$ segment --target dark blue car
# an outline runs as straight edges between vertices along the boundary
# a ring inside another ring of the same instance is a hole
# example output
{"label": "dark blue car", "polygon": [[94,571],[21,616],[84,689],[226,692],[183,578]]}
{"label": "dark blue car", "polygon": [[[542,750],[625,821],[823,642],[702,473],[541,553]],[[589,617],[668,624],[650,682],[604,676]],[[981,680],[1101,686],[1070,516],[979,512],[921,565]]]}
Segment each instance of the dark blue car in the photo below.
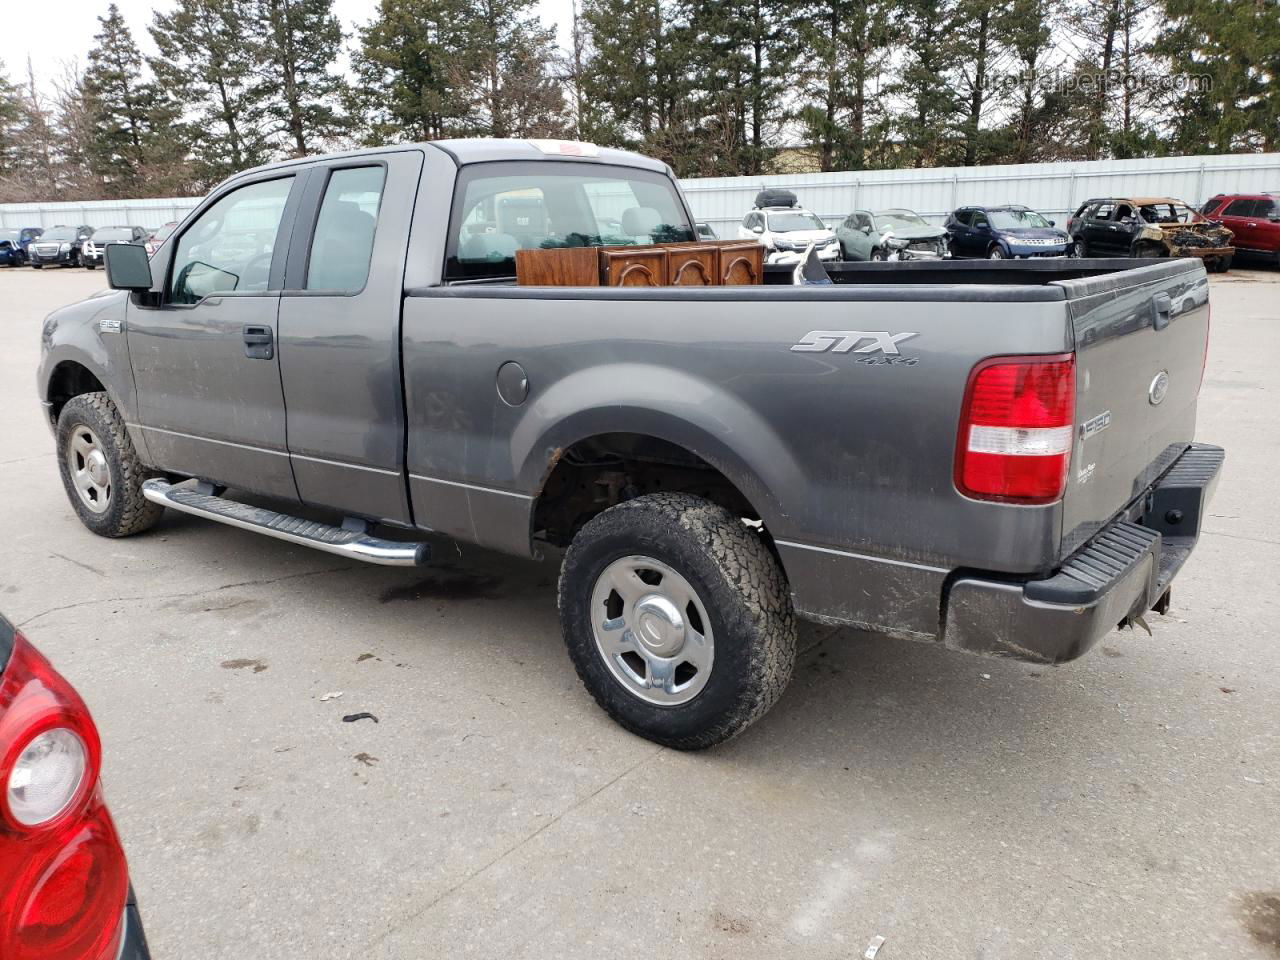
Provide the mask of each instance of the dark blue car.
{"label": "dark blue car", "polygon": [[25,228],[0,228],[0,265],[9,266],[21,266],[28,261],[28,245],[42,234],[42,229],[37,227]]}
{"label": "dark blue car", "polygon": [[949,235],[952,255],[957,257],[997,259],[1071,256],[1074,249],[1067,231],[1056,228],[1055,222],[1024,206],[1006,205],[995,207],[972,206],[959,208],[949,215],[944,225]]}

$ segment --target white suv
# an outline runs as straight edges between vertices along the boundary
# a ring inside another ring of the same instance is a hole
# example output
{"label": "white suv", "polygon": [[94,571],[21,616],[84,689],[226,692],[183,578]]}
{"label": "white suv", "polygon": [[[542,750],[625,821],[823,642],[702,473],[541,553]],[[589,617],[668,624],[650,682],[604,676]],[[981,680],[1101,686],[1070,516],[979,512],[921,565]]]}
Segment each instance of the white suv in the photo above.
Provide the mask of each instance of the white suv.
{"label": "white suv", "polygon": [[766,247],[766,263],[797,263],[801,261],[810,243],[815,245],[819,258],[824,261],[838,260],[840,256],[839,244],[833,231],[825,225],[817,215],[801,207],[765,207],[752,210],[743,219],[738,231],[739,239],[756,239]]}

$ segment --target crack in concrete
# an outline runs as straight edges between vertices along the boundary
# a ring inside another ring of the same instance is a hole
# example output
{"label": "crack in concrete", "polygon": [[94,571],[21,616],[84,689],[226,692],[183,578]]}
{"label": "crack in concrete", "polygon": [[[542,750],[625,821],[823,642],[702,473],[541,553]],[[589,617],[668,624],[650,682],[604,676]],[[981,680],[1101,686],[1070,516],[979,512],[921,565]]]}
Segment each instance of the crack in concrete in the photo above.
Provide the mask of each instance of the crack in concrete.
{"label": "crack in concrete", "polygon": [[443,891],[419,909],[405,917],[368,942],[366,949],[370,949],[386,940],[392,934],[424,916],[439,904],[512,855],[573,812],[580,808],[629,775],[645,763],[664,751],[664,747],[655,747],[630,766],[596,789],[575,802],[532,832]]}
{"label": "crack in concrete", "polygon": [[293,580],[350,571],[351,566],[342,566],[231,583],[196,591],[172,594],[109,597],[78,601],[49,608],[33,615],[16,624],[17,628],[22,628],[36,621],[55,613],[85,606],[108,603],[122,603],[146,601],[159,601],[192,598],[243,587],[262,586]]}

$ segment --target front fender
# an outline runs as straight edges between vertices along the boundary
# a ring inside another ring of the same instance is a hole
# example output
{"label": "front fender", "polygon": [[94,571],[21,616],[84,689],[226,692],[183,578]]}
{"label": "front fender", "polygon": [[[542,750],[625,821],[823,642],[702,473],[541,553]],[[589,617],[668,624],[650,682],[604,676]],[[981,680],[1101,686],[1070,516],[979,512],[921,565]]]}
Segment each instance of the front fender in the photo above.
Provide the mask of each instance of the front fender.
{"label": "front fender", "polygon": [[125,334],[127,292],[109,290],[53,312],[44,321],[41,334],[41,353],[37,373],[37,388],[41,402],[52,401],[51,384],[54,374],[63,363],[74,363],[84,368],[100,382],[126,421],[136,420],[136,399]]}
{"label": "front fender", "polygon": [[643,434],[678,445],[706,461],[725,475],[755,508],[771,531],[778,536],[786,536],[790,524],[785,492],[804,490],[804,478],[792,450],[774,429],[742,401],[714,383],[676,369],[653,364],[617,363],[594,367],[565,377],[540,394],[521,418],[511,438],[511,453],[519,490],[540,491],[562,451],[581,440],[607,433]]}

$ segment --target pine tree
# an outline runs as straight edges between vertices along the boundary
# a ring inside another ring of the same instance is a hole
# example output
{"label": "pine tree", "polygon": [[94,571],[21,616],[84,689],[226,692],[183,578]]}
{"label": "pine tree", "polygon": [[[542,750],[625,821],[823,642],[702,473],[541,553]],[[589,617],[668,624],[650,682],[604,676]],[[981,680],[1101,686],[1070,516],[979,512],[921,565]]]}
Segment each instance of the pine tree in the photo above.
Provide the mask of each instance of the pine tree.
{"label": "pine tree", "polygon": [[276,135],[290,156],[306,156],[350,131],[351,119],[338,108],[346,99],[346,81],[333,69],[342,52],[343,35],[341,26],[332,9],[334,0],[255,0],[249,23],[253,42],[253,53],[264,98],[264,112],[274,126]]}
{"label": "pine tree", "polygon": [[149,62],[159,84],[165,89],[185,121],[175,125],[175,131],[190,143],[198,182],[207,187],[237,171],[263,163],[272,156],[263,91],[255,79],[255,46],[244,25],[252,18],[248,0],[181,0],[171,13],[156,12],[150,30],[160,54]]}
{"label": "pine tree", "polygon": [[352,94],[353,108],[365,117],[366,141],[371,144],[434,139],[467,133],[471,106],[461,92],[469,81],[471,65],[467,63],[468,37],[468,0],[381,0],[374,20],[358,30],[360,47],[354,58],[360,85]]}
{"label": "pine tree", "polygon": [[2,61],[0,61],[0,202],[8,202],[21,198],[21,185],[16,173],[20,156],[19,145],[20,130],[23,113],[20,89],[9,78]]}
{"label": "pine tree", "polygon": [[[697,75],[704,68],[698,47],[690,42],[688,25],[680,22],[671,0],[584,0],[580,19],[588,39],[581,83],[584,98],[593,105],[591,124],[583,133],[590,139],[603,144],[631,148],[665,160],[681,176],[701,175],[732,140],[733,130],[713,129],[691,96]],[[703,138],[710,138],[716,150],[709,149]]]}
{"label": "pine tree", "polygon": [[956,146],[957,134],[963,115],[961,99],[953,82],[953,73],[960,59],[960,31],[957,16],[957,0],[902,0],[897,9],[904,29],[901,49],[902,63],[898,79],[890,90],[905,102],[905,108],[899,119],[899,131],[905,160],[915,167],[947,165],[961,159]]}
{"label": "pine tree", "polygon": [[1207,80],[1202,88],[1175,92],[1165,100],[1172,127],[1171,146],[1175,152],[1227,152],[1275,149],[1280,140],[1280,43],[1280,5],[1274,0],[1166,0],[1165,22],[1155,45],[1174,75]]}
{"label": "pine tree", "polygon": [[171,138],[167,127],[174,117],[160,108],[155,87],[142,78],[142,56],[116,3],[111,3],[105,16],[98,17],[100,28],[89,56],[87,69],[81,82],[67,85],[79,88],[69,92],[82,97],[91,123],[87,139],[77,143],[107,196],[125,197],[142,195],[147,192],[148,178],[156,172],[151,150]]}
{"label": "pine tree", "polygon": [[464,92],[472,108],[467,126],[477,135],[497,137],[542,137],[563,135],[566,123],[566,104],[560,88],[549,69],[555,58],[554,29],[543,25],[534,12],[536,0],[473,0],[467,58],[468,69]]}
{"label": "pine tree", "polygon": [[799,113],[806,143],[816,152],[820,170],[856,170],[875,165],[886,135],[888,114],[879,95],[894,33],[889,22],[889,8],[885,0],[822,0],[805,9],[805,19],[799,29],[808,60],[801,73],[802,104]]}

